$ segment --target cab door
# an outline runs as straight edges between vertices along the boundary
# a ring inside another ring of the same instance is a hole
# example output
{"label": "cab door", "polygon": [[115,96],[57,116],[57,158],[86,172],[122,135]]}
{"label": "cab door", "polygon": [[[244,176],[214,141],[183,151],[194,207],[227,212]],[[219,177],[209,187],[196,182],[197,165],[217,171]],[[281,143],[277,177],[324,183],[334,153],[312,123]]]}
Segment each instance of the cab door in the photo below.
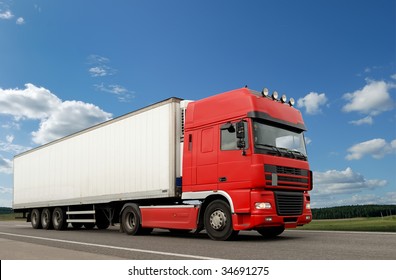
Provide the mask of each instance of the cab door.
{"label": "cab door", "polygon": [[[250,198],[251,176],[251,150],[249,146],[249,141],[248,122],[244,122],[245,130],[245,139],[237,139],[236,122],[232,123],[225,123],[219,127],[220,137],[218,160],[218,189],[223,190],[230,194],[233,197],[238,197],[233,201],[236,212],[250,212]],[[244,140],[245,144],[245,150],[238,148],[238,140]]]}
{"label": "cab door", "polygon": [[198,131],[196,155],[196,188],[202,191],[213,191],[217,190],[218,180],[217,181],[218,164],[217,166],[218,148],[217,150],[218,143],[217,126],[210,127],[204,128]]}

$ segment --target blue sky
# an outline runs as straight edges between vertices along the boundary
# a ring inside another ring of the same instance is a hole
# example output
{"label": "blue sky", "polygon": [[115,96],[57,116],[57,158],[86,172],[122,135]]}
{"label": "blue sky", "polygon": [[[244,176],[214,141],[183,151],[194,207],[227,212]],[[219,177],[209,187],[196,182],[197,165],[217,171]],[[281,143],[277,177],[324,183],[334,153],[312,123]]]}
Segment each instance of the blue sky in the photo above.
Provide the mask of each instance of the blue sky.
{"label": "blue sky", "polygon": [[346,1],[151,1],[22,1],[0,0],[0,206],[12,206],[12,159],[15,154],[84,128],[172,96],[188,99],[198,99],[248,85],[251,89],[261,90],[264,86],[295,98],[309,130],[306,134],[310,164],[315,178],[312,199],[314,207],[374,203],[396,203],[396,116],[395,112],[396,74],[396,12],[395,1],[384,0]]}

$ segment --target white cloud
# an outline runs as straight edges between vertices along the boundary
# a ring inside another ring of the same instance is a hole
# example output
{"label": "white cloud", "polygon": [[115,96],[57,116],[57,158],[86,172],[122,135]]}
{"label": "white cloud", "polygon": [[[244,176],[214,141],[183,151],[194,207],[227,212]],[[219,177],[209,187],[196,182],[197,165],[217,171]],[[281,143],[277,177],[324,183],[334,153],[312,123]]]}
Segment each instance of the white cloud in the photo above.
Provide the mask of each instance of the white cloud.
{"label": "white cloud", "polygon": [[0,186],[0,206],[3,207],[12,207],[12,195],[13,191],[12,188]]}
{"label": "white cloud", "polygon": [[[80,101],[63,101],[48,90],[42,87],[39,88],[32,84],[26,84],[24,89],[0,89],[0,114],[11,115],[17,120],[26,119],[40,120],[40,128],[36,131],[32,132],[33,142],[37,144],[43,144],[104,121],[110,119],[112,115],[102,110],[98,107],[92,104],[88,104]],[[9,146],[2,144],[3,150],[12,148],[14,146]]]}
{"label": "white cloud", "polygon": [[317,196],[313,195],[311,203],[311,207],[315,208],[330,207],[348,205],[357,205],[380,204],[396,204],[396,192],[388,192],[383,196],[379,196],[375,194],[354,194],[354,195],[341,198],[334,196],[329,195],[327,196]]}
{"label": "white cloud", "polygon": [[348,154],[346,157],[347,160],[358,160],[362,158],[366,155],[370,155],[376,159],[382,159],[385,155],[390,154],[396,152],[396,139],[388,143],[384,139],[378,138],[356,144],[348,149]]}
{"label": "white cloud", "polygon": [[305,97],[298,99],[297,104],[298,108],[305,108],[306,113],[309,114],[314,115],[320,113],[321,113],[321,106],[324,106],[327,102],[327,98],[324,93],[319,94],[315,92],[310,92],[310,93],[305,96]]}
{"label": "white cloud", "polygon": [[27,147],[15,144],[13,144],[14,138],[16,138],[12,135],[7,135],[6,138],[6,142],[0,141],[0,151],[6,152],[14,154],[18,154],[28,150],[32,148],[31,147]]}
{"label": "white cloud", "polygon": [[349,102],[341,109],[345,112],[357,112],[367,114],[374,116],[386,111],[392,110],[394,106],[394,103],[390,96],[389,91],[390,89],[395,87],[395,85],[388,83],[384,81],[368,81],[368,84],[363,87],[363,89],[358,90],[352,93],[348,93],[344,94],[343,98]]}
{"label": "white cloud", "polygon": [[348,122],[354,125],[358,125],[357,126],[366,124],[370,125],[374,124],[372,123],[374,122],[372,117],[371,116],[367,116],[367,117],[354,121],[352,121]]}
{"label": "white cloud", "polygon": [[13,165],[11,160],[4,158],[0,155],[0,173],[11,174],[12,174],[13,170]]}
{"label": "white cloud", "polygon": [[13,18],[14,16],[10,10],[7,10],[3,12],[2,13],[0,9],[0,19],[8,20]]}
{"label": "white cloud", "polygon": [[52,112],[49,118],[42,120],[38,131],[32,132],[33,141],[38,144],[43,144],[84,129],[98,123],[111,119],[111,114],[105,112],[98,107],[92,104],[88,104],[80,101],[66,101],[61,103],[61,105]]}
{"label": "white cloud", "polygon": [[89,74],[90,73],[91,77],[103,77],[113,75],[118,71],[108,65],[110,61],[108,58],[102,56],[96,55],[89,55],[87,59],[88,64],[90,64],[93,66],[88,69]]}
{"label": "white cloud", "polygon": [[94,85],[96,89],[103,92],[110,93],[116,95],[119,101],[122,102],[128,102],[133,98],[134,98],[133,92],[120,85],[114,84],[116,85],[106,85],[102,83],[100,84],[96,84]]}
{"label": "white cloud", "polygon": [[60,105],[62,102],[58,97],[45,88],[40,88],[28,83],[29,84],[25,84],[25,89],[0,89],[0,114],[11,115],[18,119],[35,119],[37,120],[47,118],[52,110]]}
{"label": "white cloud", "polygon": [[[388,180],[374,179],[367,179],[361,174],[354,171],[349,167],[344,170],[330,170],[323,172],[313,172],[314,180],[314,188],[311,194],[312,196],[313,207],[326,207],[338,205],[345,205],[365,203],[369,203],[367,194],[362,192],[376,190],[384,187],[388,184]],[[376,195],[376,201],[380,200]]]}
{"label": "white cloud", "polygon": [[0,186],[0,194],[12,194],[12,189],[10,188]]}
{"label": "white cloud", "polygon": [[15,135],[6,135],[6,140],[8,143],[12,143],[15,137],[13,136]]}
{"label": "white cloud", "polygon": [[103,77],[109,75],[108,68],[103,66],[95,66],[97,67],[93,67],[88,70],[91,76],[94,77]]}
{"label": "white cloud", "polygon": [[16,21],[17,26],[18,25],[22,25],[25,24],[25,21],[23,17],[19,17]]}
{"label": "white cloud", "polygon": [[111,61],[107,58],[99,55],[92,54],[87,57],[87,60],[89,64],[106,64],[110,62]]}

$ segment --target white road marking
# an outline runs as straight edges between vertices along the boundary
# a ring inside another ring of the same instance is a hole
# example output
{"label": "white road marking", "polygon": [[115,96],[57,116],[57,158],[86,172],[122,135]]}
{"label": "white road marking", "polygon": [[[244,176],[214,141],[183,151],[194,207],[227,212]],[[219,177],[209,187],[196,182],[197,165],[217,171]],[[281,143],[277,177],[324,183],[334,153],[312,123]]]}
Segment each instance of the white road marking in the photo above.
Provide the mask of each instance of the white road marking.
{"label": "white road marking", "polygon": [[133,248],[129,248],[121,247],[106,245],[90,243],[80,242],[75,241],[63,240],[48,238],[33,236],[16,234],[10,233],[0,232],[0,235],[19,237],[49,241],[72,244],[88,246],[94,247],[111,249],[127,251],[132,252],[137,252],[151,254],[170,256],[176,257],[189,258],[203,260],[219,260],[216,258],[201,256],[175,253],[159,251],[139,249]]}

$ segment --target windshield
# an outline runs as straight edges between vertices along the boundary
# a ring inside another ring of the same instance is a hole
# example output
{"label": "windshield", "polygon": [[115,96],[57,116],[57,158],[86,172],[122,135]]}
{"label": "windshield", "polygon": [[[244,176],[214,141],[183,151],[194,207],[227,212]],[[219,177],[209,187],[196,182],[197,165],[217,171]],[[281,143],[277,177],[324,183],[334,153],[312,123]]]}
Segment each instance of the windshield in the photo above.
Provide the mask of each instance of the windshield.
{"label": "windshield", "polygon": [[253,123],[254,137],[254,141],[255,151],[258,153],[263,153],[293,158],[306,160],[307,156],[304,138],[303,131],[295,130],[290,130],[285,127],[280,127],[268,124],[260,120],[254,120]]}

